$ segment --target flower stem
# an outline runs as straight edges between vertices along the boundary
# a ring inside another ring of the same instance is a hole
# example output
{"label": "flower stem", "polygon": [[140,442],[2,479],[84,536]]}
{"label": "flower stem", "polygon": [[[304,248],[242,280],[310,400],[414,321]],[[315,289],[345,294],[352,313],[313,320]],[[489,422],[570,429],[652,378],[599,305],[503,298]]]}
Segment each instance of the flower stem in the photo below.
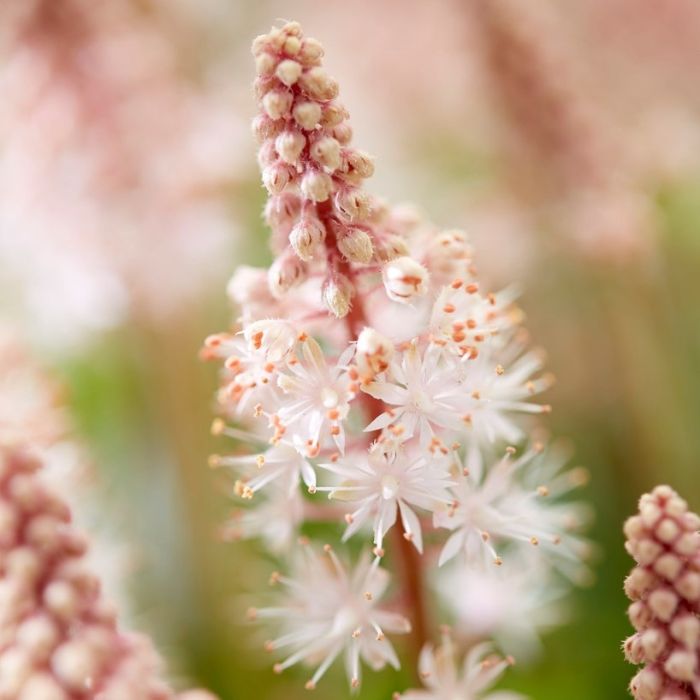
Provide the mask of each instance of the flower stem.
{"label": "flower stem", "polygon": [[[425,600],[422,559],[412,543],[406,537],[400,518],[392,530],[393,553],[403,588],[401,597],[406,612],[410,618],[412,627],[411,642],[412,667],[417,669],[417,660],[421,649],[428,639],[429,626]],[[367,324],[367,318],[361,296],[357,290],[351,308],[345,319],[351,342],[356,340],[362,330]],[[386,407],[383,402],[363,393],[361,399],[370,420],[383,413]],[[354,282],[352,268],[342,261],[342,272]],[[373,438],[369,433],[368,441]]]}

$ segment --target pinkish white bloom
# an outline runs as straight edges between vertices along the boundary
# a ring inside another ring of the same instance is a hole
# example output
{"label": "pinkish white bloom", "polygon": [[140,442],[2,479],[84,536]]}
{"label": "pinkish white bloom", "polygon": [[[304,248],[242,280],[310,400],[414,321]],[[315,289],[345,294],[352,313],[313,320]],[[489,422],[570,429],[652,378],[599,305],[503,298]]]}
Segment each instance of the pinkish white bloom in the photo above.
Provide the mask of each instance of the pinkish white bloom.
{"label": "pinkish white bloom", "polygon": [[480,477],[460,468],[459,453],[454,451],[450,456],[457,481],[453,488],[454,508],[435,514],[435,523],[452,531],[443,548],[440,558],[441,565],[461,553],[475,565],[488,560],[501,564],[502,559],[497,548],[510,544],[547,549],[558,565],[573,577],[581,577],[580,559],[587,549],[575,534],[583,526],[585,513],[580,513],[569,503],[557,499],[585,481],[587,475],[580,468],[560,473],[565,460],[554,452],[543,452],[542,446],[536,446],[517,458],[513,458],[514,450],[510,449]]}
{"label": "pinkish white bloom", "polygon": [[426,688],[419,690],[408,690],[396,698],[406,700],[525,700],[522,695],[506,691],[487,692],[509,665],[515,663],[511,657],[502,658],[492,653],[490,644],[480,644],[473,647],[467,655],[460,670],[457,665],[456,652],[449,634],[444,632],[441,646],[435,648],[429,644],[422,650],[419,660],[419,674]]}
{"label": "pinkish white bloom", "polygon": [[537,552],[523,550],[505,559],[502,566],[493,566],[491,562],[481,565],[461,559],[435,571],[435,590],[451,615],[455,632],[467,638],[492,639],[503,650],[526,660],[541,651],[540,636],[567,618],[562,599],[568,588],[560,577],[555,577],[545,558]]}
{"label": "pinkish white bloom", "polygon": [[297,560],[294,579],[274,574],[272,580],[285,588],[279,603],[274,607],[256,609],[251,613],[257,618],[274,620],[281,634],[266,645],[269,650],[285,650],[289,655],[274,667],[277,673],[301,661],[317,664],[316,669],[306,687],[312,689],[339,655],[344,654],[347,675],[353,688],[360,684],[360,659],[376,671],[388,664],[398,669],[399,662],[395,652],[385,633],[403,634],[410,631],[410,624],[402,616],[379,607],[379,600],[387,589],[389,577],[386,571],[378,566],[379,558],[372,559],[365,555],[351,572],[347,570],[329,546],[325,547],[325,555],[320,555],[309,545],[302,547],[301,557]]}
{"label": "pinkish white bloom", "polygon": [[283,424],[294,428],[295,439],[311,453],[317,452],[322,440],[329,435],[342,453],[345,443],[344,422],[347,417],[354,394],[347,371],[355,348],[350,347],[340,356],[334,366],[329,366],[320,346],[313,338],[307,336],[300,340],[301,356],[298,361],[287,363],[286,371],[278,373],[277,383],[284,395],[282,403],[277,413]]}
{"label": "pinkish white bloom", "polygon": [[451,500],[448,489],[453,483],[447,470],[431,464],[427,458],[421,455],[413,457],[401,445],[385,439],[371,445],[364,462],[336,462],[319,466],[343,479],[339,486],[319,487],[319,491],[328,491],[330,498],[354,503],[356,508],[345,516],[348,526],[343,539],[353,536],[369,520],[373,522],[374,542],[377,549],[382,551],[384,537],[400,516],[406,538],[411,541],[419,552],[423,551],[422,533],[420,521],[413,508],[434,512],[446,509]]}
{"label": "pinkish white bloom", "polygon": [[387,294],[391,300],[406,303],[410,302],[416,297],[422,296],[427,292],[428,272],[424,267],[410,257],[404,256],[392,260],[383,267],[383,280]]}

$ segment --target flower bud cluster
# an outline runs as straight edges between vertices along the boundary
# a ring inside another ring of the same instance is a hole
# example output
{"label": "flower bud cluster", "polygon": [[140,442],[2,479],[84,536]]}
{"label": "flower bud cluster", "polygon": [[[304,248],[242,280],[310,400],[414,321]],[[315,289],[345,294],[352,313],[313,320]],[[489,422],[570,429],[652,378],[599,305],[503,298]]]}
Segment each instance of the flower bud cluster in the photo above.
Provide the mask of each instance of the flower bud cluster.
{"label": "flower bud cluster", "polygon": [[338,85],[321,66],[323,50],[318,41],[304,36],[298,23],[291,22],[256,39],[253,45],[257,76],[255,85],[261,111],[252,126],[260,143],[259,160],[263,183],[270,196],[265,212],[267,222],[273,230],[273,246],[278,257],[270,272],[270,289],[278,298],[320,267],[325,275],[323,298],[326,309],[339,318],[349,314],[352,302],[352,285],[345,281],[354,276],[354,267],[380,266],[400,257],[399,269],[384,269],[384,280],[391,298],[408,301],[421,293],[428,274],[420,264],[407,258],[408,248],[399,237],[379,225],[373,214],[380,205],[362,189],[362,181],[373,174],[374,166],[369,156],[351,146],[352,131],[348,122],[348,111],[337,101]]}
{"label": "flower bud cluster", "polygon": [[[148,638],[119,631],[115,609],[102,597],[99,580],[85,565],[86,539],[72,527],[69,508],[42,483],[40,463],[18,448],[3,447],[0,451],[0,697],[15,700],[74,700],[98,696],[107,700],[174,700],[176,696],[160,675],[160,661]],[[193,700],[214,700],[209,694],[188,696]]]}
{"label": "flower bud cluster", "polygon": [[700,695],[700,517],[689,510],[686,502],[668,486],[659,486],[640,499],[639,513],[627,520],[624,528],[627,550],[637,563],[625,582],[625,592],[632,601],[628,617],[637,631],[623,643],[628,662],[644,666],[631,681],[630,688],[636,700],[692,700]]}

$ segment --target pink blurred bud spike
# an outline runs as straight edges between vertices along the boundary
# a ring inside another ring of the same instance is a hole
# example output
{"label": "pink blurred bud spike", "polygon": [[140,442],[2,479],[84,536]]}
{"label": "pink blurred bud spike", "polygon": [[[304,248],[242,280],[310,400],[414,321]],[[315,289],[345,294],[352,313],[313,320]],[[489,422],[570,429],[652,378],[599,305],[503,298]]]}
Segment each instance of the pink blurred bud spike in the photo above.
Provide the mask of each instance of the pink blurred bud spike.
{"label": "pink blurred bud spike", "polygon": [[668,486],[658,486],[652,492],[641,497],[638,514],[628,519],[624,528],[627,550],[637,563],[625,582],[625,592],[632,601],[628,613],[636,632],[624,642],[624,652],[629,662],[644,666],[631,681],[630,689],[636,700],[691,700],[700,697],[700,528],[700,517],[689,510],[686,502]]}
{"label": "pink blurred bud spike", "polygon": [[101,594],[99,580],[85,565],[84,559],[88,546],[86,538],[72,526],[70,508],[46,487],[41,478],[41,463],[19,448],[0,449],[0,697],[4,700],[84,700],[98,697],[105,700],[216,700],[208,693],[197,691],[178,696],[162,678],[160,660],[150,640],[144,636],[119,630],[116,612]]}

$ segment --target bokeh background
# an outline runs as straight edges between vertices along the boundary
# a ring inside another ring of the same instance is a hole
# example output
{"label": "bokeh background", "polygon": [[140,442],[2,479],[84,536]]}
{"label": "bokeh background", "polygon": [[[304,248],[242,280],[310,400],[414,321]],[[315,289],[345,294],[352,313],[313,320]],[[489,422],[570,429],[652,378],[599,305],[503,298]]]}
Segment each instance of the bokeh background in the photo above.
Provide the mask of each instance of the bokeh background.
{"label": "bokeh background", "polygon": [[[550,393],[552,434],[566,436],[592,477],[584,495],[597,514],[590,535],[599,547],[594,585],[574,593],[570,621],[547,637],[541,656],[510,671],[506,684],[539,700],[618,699],[633,671],[623,660],[619,643],[629,632],[621,583],[629,565],[620,527],[642,491],[667,481],[700,509],[700,59],[700,5],[694,0],[492,0],[398,0],[339,2],[200,0],[24,0],[1,3],[0,20],[0,317],[23,337],[41,363],[63,382],[76,433],[100,474],[94,490],[100,527],[131,554],[114,571],[133,625],[153,634],[175,677],[209,687],[225,700],[303,696],[301,675],[274,676],[256,635],[244,622],[245,608],[273,565],[253,543],[222,543],[216,532],[233,505],[225,486],[207,467],[207,455],[220,448],[209,434],[217,372],[197,359],[203,337],[231,323],[225,283],[237,264],[265,264],[269,258],[260,212],[264,201],[248,124],[255,112],[249,44],[279,18],[297,20],[326,46],[326,63],[351,113],[357,144],[377,156],[371,190],[393,201],[416,201],[439,225],[464,227],[473,239],[482,275],[493,288],[516,284],[534,338],[547,352],[558,383]],[[405,680],[389,672],[366,677],[363,698],[388,698]],[[321,699],[346,692],[338,674],[315,691]]]}

